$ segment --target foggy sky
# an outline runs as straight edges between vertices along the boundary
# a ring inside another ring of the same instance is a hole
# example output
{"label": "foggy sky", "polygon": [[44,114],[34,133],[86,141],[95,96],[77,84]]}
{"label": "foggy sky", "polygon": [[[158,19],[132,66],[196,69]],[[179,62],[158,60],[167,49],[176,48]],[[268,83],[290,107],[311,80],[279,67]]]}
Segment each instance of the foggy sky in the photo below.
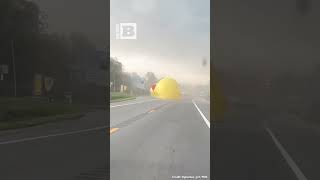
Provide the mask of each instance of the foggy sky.
{"label": "foggy sky", "polygon": [[[119,61],[123,63],[125,70],[129,72],[136,72],[140,75],[144,75],[148,71],[154,72],[158,77],[169,76],[175,78],[179,83],[198,84],[208,84],[210,79],[210,66],[209,68],[210,55],[210,0],[111,0],[110,5],[110,33],[110,49],[111,57],[117,57]],[[137,23],[137,40],[116,40],[115,31],[116,23],[130,22]],[[208,62],[206,67],[202,67],[202,59],[207,58]]]}
{"label": "foggy sky", "polygon": [[62,33],[79,32],[85,34],[97,47],[101,49],[105,49],[107,45],[109,35],[107,33],[107,20],[109,17],[108,13],[107,8],[108,1],[104,0],[31,0],[37,3],[42,11],[48,15],[48,23],[49,27],[48,32],[55,32]]}

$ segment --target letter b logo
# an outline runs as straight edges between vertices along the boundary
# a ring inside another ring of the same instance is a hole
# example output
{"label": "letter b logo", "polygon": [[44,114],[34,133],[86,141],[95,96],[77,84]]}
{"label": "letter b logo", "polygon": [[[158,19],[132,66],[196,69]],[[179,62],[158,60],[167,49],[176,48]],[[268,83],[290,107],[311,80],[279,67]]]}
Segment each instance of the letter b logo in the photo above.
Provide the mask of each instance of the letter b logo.
{"label": "letter b logo", "polygon": [[116,24],[116,39],[136,39],[137,37],[137,28],[136,23],[119,23],[121,24]]}

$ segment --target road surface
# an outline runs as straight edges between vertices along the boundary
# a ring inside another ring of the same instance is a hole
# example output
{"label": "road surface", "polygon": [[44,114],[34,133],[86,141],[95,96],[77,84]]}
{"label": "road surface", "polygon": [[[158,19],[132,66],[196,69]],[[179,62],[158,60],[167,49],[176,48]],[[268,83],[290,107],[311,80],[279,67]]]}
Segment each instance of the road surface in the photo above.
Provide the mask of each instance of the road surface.
{"label": "road surface", "polygon": [[107,171],[108,164],[107,159],[109,150],[107,145],[108,141],[108,128],[107,114],[103,109],[95,112],[91,112],[81,119],[64,121],[39,126],[16,130],[4,131],[0,132],[0,180],[21,180],[25,179],[36,180],[80,180],[101,179],[105,180],[108,176]]}
{"label": "road surface", "polygon": [[110,158],[110,174],[111,180],[121,180],[125,179],[138,180],[147,180],[182,179],[182,177],[199,176],[203,179],[210,179],[210,129],[205,119],[210,122],[209,106],[209,102],[198,98],[185,98],[180,101],[165,101],[148,98],[144,99],[138,99],[134,101],[111,104],[110,115],[111,115]]}
{"label": "road surface", "polygon": [[[108,138],[107,134],[111,133],[110,138],[110,175],[112,180],[123,179],[172,179],[179,176],[200,176],[220,180],[236,179],[241,180],[318,180],[320,176],[319,170],[320,162],[320,147],[318,142],[320,138],[320,130],[319,125],[307,124],[302,120],[288,114],[264,111],[253,105],[246,105],[242,104],[231,106],[224,122],[212,123],[211,128],[212,135],[210,139],[210,128],[205,119],[210,120],[209,101],[201,98],[186,98],[180,101],[162,101],[145,97],[134,100],[116,103],[112,103],[110,107],[111,114],[111,128],[106,120],[108,114],[102,110],[91,112],[79,120],[63,121],[30,128],[0,132],[0,159],[1,179],[9,180],[32,179],[61,180],[108,179]],[[210,174],[210,157],[212,168],[212,174]],[[210,155],[210,140],[212,146]]]}
{"label": "road surface", "polygon": [[243,180],[303,180],[318,180],[320,177],[319,169],[320,163],[320,148],[319,144],[320,134],[320,130],[319,125],[308,125],[304,121],[286,113],[278,113],[265,111],[253,105],[233,105],[223,123],[213,123],[211,140],[213,149],[211,151],[213,170],[212,178],[218,180],[228,180],[232,179]]}

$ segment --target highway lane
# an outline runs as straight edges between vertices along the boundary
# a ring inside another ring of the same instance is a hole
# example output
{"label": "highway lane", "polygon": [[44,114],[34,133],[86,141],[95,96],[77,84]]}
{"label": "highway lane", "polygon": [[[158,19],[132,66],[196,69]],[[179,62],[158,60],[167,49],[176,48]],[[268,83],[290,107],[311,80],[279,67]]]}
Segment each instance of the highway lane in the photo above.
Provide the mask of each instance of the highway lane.
{"label": "highway lane", "polygon": [[236,105],[231,107],[224,122],[218,123],[214,123],[212,129],[213,137],[212,135],[213,150],[211,151],[213,168],[213,178],[220,180],[236,179],[243,180],[252,180],[256,179],[263,180],[314,180],[319,179],[320,174],[317,167],[320,165],[319,144],[317,142],[320,136],[320,131],[319,126],[308,125],[301,120],[298,120],[287,114],[280,114],[273,112],[269,112],[255,106],[249,105]]}
{"label": "highway lane", "polygon": [[154,109],[152,108],[157,108],[167,103],[167,102],[152,98],[148,97],[150,98],[139,98],[135,100],[130,101],[126,101],[119,103],[111,103],[110,106],[110,126],[113,127],[116,125],[128,120],[129,119],[145,113],[147,113],[147,111]]}
{"label": "highway lane", "polygon": [[307,120],[298,118],[295,116],[283,113],[269,120],[267,123],[268,128],[271,129],[274,135],[286,150],[296,163],[301,171],[308,180],[316,180],[320,178],[319,168],[320,164],[320,145],[319,141],[320,137],[320,128],[319,124],[307,123]]}
{"label": "highway lane", "polygon": [[88,113],[84,118],[76,120],[61,121],[56,123],[51,123],[41,126],[32,127],[24,129],[5,131],[0,132],[0,179],[9,180],[34,179],[59,180],[107,179],[108,175],[108,154],[109,150],[107,145],[108,139],[108,121],[106,121],[107,115],[106,111],[96,111]]}
{"label": "highway lane", "polygon": [[123,101],[110,103],[110,107],[112,108],[118,106],[122,106],[128,104],[132,104],[144,102],[148,101],[152,101],[156,99],[154,98],[149,97],[151,96],[139,96],[135,98],[135,99]]}
{"label": "highway lane", "polygon": [[[191,99],[184,99],[180,101],[165,101],[161,100],[136,104],[113,108],[110,109],[111,115],[111,123],[113,128],[120,128],[111,134],[110,145],[110,175],[112,180],[133,179],[133,180],[168,179],[172,179],[172,176],[207,176],[206,179],[210,179],[210,128],[207,126],[199,112],[196,108]],[[195,99],[195,103],[199,102]]]}
{"label": "highway lane", "polygon": [[[111,108],[111,124],[119,129],[111,134],[111,179],[171,179],[171,176],[188,175],[207,175],[214,179],[250,179],[289,179],[298,180],[302,179],[317,180],[319,176],[318,168],[320,164],[319,146],[320,130],[319,126],[312,124],[307,124],[302,120],[286,114],[267,114],[257,107],[250,105],[240,105],[231,108],[227,115],[225,122],[212,124],[212,135],[213,148],[210,154],[209,138],[210,131],[191,99],[185,99],[179,102],[154,100],[147,98],[142,101],[130,101],[117,103],[118,107]],[[18,179],[107,179],[107,154],[108,150],[106,144],[108,140],[106,135],[109,131],[108,125],[105,119],[107,115],[104,111],[89,112],[88,114],[79,120],[75,120],[55,123],[24,129],[0,132],[0,159],[1,179],[13,180]],[[195,97],[194,101],[205,116],[210,120],[208,102]],[[211,154],[214,174],[209,174],[209,163]],[[268,128],[281,146],[276,144],[272,136],[267,132]],[[283,154],[282,150],[286,151],[287,155]],[[42,137],[34,140],[33,137]],[[129,104],[133,102],[140,102],[135,104]],[[295,168],[290,160],[294,162]]]}

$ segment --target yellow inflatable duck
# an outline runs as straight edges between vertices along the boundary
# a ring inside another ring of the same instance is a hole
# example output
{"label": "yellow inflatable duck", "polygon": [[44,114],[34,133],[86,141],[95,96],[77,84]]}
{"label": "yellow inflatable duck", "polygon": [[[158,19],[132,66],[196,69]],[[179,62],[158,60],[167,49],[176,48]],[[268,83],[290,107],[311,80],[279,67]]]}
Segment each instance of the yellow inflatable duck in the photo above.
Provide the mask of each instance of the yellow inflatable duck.
{"label": "yellow inflatable duck", "polygon": [[172,100],[177,100],[181,98],[181,94],[180,89],[178,83],[174,79],[167,77],[162,79],[157,83],[152,85],[150,89],[150,92],[153,97],[156,97],[161,99]]}

